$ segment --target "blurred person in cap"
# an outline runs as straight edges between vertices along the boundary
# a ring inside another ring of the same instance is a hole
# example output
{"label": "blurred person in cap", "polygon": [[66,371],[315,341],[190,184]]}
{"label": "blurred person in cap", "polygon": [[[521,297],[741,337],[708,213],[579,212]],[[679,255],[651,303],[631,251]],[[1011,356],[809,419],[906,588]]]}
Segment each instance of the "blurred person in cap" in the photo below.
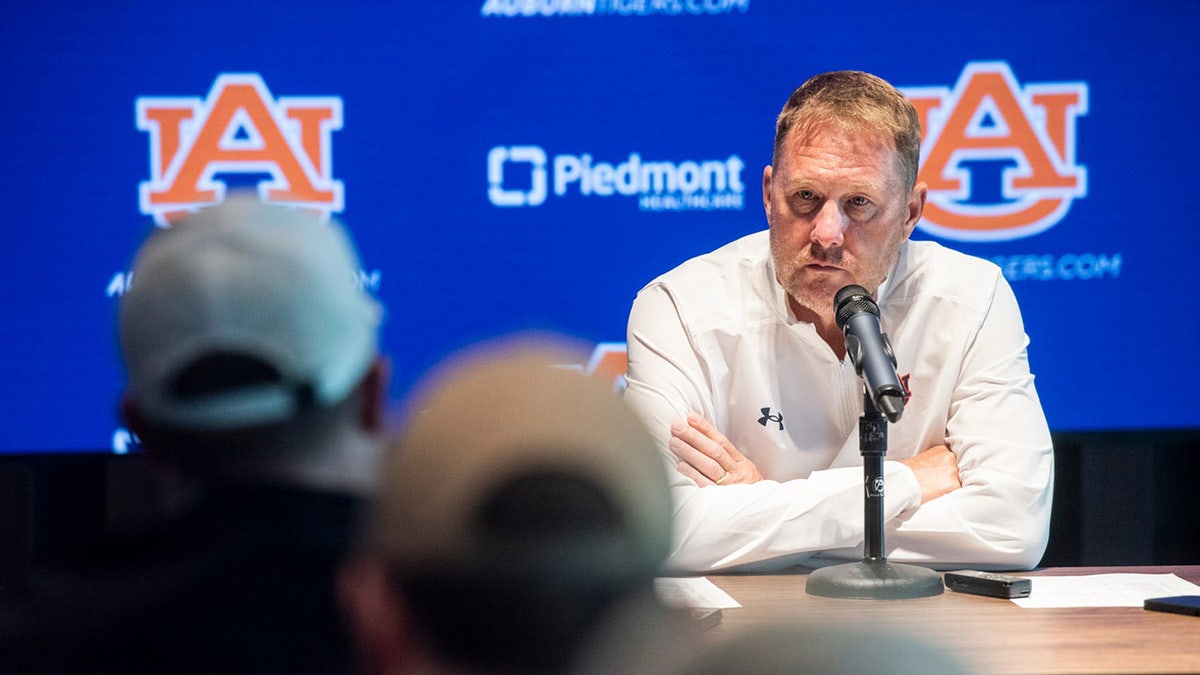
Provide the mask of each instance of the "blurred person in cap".
{"label": "blurred person in cap", "polygon": [[360,502],[370,489],[382,431],[387,369],[376,343],[382,308],[356,284],[359,260],[344,229],[303,211],[265,204],[250,196],[237,196],[151,234],[135,256],[132,283],[119,305],[119,343],[129,382],[120,408],[150,459],[187,480],[194,498],[182,513],[137,533],[118,533],[79,554],[69,568],[44,573],[22,633],[4,640],[30,659],[20,666],[35,672],[307,673],[336,672],[348,668],[349,642],[341,625],[334,589],[335,572],[354,534]]}
{"label": "blurred person in cap", "polygon": [[357,283],[360,261],[344,228],[303,211],[263,203],[242,194],[150,236],[136,256],[130,290],[122,297],[119,312],[120,349],[128,372],[128,389],[122,401],[122,414],[147,451],[199,476],[224,481],[299,485],[312,489],[360,494],[371,488],[377,455],[387,371],[377,346],[382,307]]}
{"label": "blurred person in cap", "polygon": [[665,470],[648,435],[607,384],[554,364],[581,362],[561,342],[528,338],[477,347],[442,366],[419,387],[409,407],[400,440],[383,458],[380,491],[366,524],[362,552],[343,573],[342,588],[365,670],[378,675],[451,672],[563,672],[587,665],[592,672],[652,672],[663,665],[643,662],[656,631],[682,629],[653,597],[653,577],[661,570],[669,546],[671,510]]}

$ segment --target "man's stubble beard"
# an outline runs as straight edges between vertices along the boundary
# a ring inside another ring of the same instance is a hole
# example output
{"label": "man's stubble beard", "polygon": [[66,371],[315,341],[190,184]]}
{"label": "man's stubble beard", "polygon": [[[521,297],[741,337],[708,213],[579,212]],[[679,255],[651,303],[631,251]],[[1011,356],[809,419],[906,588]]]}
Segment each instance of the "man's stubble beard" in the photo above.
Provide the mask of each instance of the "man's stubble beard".
{"label": "man's stubble beard", "polygon": [[806,280],[800,275],[805,266],[811,263],[823,263],[842,266],[845,256],[844,249],[837,247],[826,249],[813,242],[803,256],[795,257],[787,262],[776,259],[777,269],[781,284],[793,302],[823,318],[830,318],[833,314],[832,304],[834,295],[838,289],[830,286],[838,283],[825,280]]}
{"label": "man's stubble beard", "polygon": [[840,246],[826,249],[815,242],[811,243],[803,255],[781,261],[774,228],[770,232],[771,253],[775,267],[777,279],[787,294],[791,302],[814,313],[825,321],[832,321],[834,313],[833,300],[839,289],[852,283],[864,286],[874,297],[879,286],[895,266],[902,243],[900,239],[888,242],[889,250],[881,265],[865,270],[857,269],[857,261],[851,261],[851,267],[846,270],[854,281],[847,282],[810,282],[806,284],[798,275],[805,265],[816,262],[843,266],[846,262],[845,249]]}

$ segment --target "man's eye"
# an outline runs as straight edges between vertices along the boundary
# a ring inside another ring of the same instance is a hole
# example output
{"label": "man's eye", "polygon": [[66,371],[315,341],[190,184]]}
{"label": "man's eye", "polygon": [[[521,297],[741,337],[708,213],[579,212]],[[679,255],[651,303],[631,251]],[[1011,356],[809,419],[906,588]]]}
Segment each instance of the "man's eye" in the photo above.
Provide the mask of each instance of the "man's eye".
{"label": "man's eye", "polygon": [[813,200],[817,198],[816,194],[810,190],[802,190],[797,193],[798,198],[802,200],[809,201]]}
{"label": "man's eye", "polygon": [[861,196],[855,196],[850,199],[851,205],[858,207],[862,207],[866,206],[870,204],[870,200],[865,197]]}

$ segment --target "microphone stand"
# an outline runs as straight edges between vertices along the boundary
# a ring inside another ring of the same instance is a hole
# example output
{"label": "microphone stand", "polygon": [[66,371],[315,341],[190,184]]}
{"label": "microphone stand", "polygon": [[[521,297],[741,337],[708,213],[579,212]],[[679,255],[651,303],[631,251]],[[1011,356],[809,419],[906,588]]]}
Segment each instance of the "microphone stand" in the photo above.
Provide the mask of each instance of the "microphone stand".
{"label": "microphone stand", "polygon": [[875,599],[897,599],[926,597],[941,594],[944,588],[940,575],[929,568],[887,562],[884,552],[884,487],[883,460],[887,450],[887,418],[879,411],[868,388],[864,386],[864,407],[859,426],[860,451],[864,464],[864,552],[862,561],[815,569],[808,577],[806,590],[809,594],[838,598]]}

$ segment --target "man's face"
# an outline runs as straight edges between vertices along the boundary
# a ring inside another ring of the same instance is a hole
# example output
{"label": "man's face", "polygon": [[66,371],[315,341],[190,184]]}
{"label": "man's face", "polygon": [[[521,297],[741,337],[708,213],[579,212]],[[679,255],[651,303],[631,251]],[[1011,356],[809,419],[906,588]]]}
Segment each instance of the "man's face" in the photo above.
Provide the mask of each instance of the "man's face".
{"label": "man's face", "polygon": [[776,166],[764,169],[763,199],[770,230],[770,244],[777,275],[798,318],[831,320],[835,292],[849,284],[860,284],[873,294],[894,265],[901,244],[910,234],[921,215],[927,190],[922,182],[909,191],[903,183],[898,157],[890,139],[877,133],[817,126],[810,129],[792,128],[785,139]]}

